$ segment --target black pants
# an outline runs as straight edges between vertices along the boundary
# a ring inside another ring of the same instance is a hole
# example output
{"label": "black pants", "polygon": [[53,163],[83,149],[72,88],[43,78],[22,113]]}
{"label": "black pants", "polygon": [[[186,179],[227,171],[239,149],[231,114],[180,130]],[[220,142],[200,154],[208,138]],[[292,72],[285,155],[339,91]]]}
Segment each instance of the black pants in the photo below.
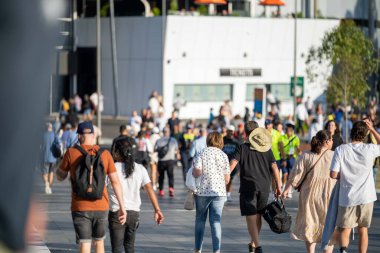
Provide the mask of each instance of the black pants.
{"label": "black pants", "polygon": [[186,180],[186,176],[187,172],[191,165],[192,160],[188,152],[189,151],[184,151],[186,152],[181,152],[181,163],[182,167],[183,177],[184,183]]}
{"label": "black pants", "polygon": [[304,136],[304,130],[303,126],[304,122],[303,120],[297,119],[296,129],[296,133],[298,134],[302,133],[302,136]]}
{"label": "black pants", "polygon": [[137,229],[139,225],[139,212],[133,211],[127,211],[127,219],[125,224],[121,225],[118,220],[119,216],[118,212],[111,212],[110,210],[108,219],[109,221],[110,237],[111,241],[112,253],[123,253],[123,246],[126,253],[135,253],[134,249],[135,237]]}
{"label": "black pants", "polygon": [[159,184],[159,190],[163,190],[164,184],[165,170],[167,173],[167,174],[169,182],[169,187],[174,187],[174,173],[173,173],[176,162],[177,161],[171,160],[167,161],[160,161],[158,162]]}

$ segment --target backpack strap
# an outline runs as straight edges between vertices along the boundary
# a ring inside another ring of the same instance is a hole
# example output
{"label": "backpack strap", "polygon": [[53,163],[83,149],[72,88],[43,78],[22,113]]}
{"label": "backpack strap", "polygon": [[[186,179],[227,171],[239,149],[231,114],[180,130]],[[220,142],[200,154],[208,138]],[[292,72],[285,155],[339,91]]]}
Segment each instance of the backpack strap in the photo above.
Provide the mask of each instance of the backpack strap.
{"label": "backpack strap", "polygon": [[74,145],[73,148],[76,148],[78,150],[85,156],[88,154],[80,145]]}

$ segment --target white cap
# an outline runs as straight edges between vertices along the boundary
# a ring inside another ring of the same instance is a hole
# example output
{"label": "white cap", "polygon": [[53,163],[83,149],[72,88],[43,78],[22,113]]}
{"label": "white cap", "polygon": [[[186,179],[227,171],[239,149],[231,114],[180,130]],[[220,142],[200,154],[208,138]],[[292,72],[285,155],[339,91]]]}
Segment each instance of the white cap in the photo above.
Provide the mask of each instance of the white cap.
{"label": "white cap", "polygon": [[152,129],[152,133],[157,134],[159,133],[159,131],[158,127],[155,127]]}
{"label": "white cap", "polygon": [[233,131],[234,132],[235,131],[235,127],[232,125],[228,126],[227,129],[229,131]]}

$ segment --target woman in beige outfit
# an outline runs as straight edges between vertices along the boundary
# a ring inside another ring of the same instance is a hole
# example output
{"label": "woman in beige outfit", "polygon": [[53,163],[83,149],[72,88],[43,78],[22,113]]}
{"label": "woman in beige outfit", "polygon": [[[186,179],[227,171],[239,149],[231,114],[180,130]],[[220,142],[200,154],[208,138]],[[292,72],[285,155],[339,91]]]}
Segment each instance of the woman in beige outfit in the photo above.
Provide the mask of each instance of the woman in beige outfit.
{"label": "woman in beige outfit", "polygon": [[[302,183],[299,196],[299,203],[295,226],[292,234],[292,238],[305,241],[306,247],[308,253],[314,253],[316,244],[321,241],[323,230],[331,193],[334,187],[336,180],[330,178],[330,165],[334,153],[331,149],[333,142],[330,132],[323,130],[317,133],[312,139],[311,144],[311,151],[304,154],[297,162],[292,172],[282,195],[285,199],[292,187],[296,188]],[[333,251],[333,244],[323,251],[329,253]]]}

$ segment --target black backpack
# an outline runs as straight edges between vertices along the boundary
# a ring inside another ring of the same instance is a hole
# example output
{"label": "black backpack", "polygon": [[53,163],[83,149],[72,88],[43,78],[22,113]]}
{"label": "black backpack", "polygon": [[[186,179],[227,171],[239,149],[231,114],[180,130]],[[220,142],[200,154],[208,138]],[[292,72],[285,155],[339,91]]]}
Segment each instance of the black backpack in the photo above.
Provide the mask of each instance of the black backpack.
{"label": "black backpack", "polygon": [[79,145],[73,146],[83,154],[82,158],[78,165],[72,178],[71,177],[72,184],[72,188],[75,195],[80,198],[90,200],[94,200],[101,199],[104,191],[105,183],[106,176],[103,163],[101,160],[101,155],[104,149],[99,149],[95,156],[90,155]]}
{"label": "black backpack", "polygon": [[61,143],[59,141],[57,135],[56,137],[55,135],[54,140],[50,148],[50,150],[52,153],[52,154],[55,158],[59,158],[61,157],[63,152],[62,151]]}
{"label": "black backpack", "polygon": [[291,216],[286,212],[284,204],[282,200],[283,199],[276,199],[276,200],[267,205],[263,216],[264,218],[267,222],[273,232],[280,234],[289,232],[291,227],[292,221]]}

